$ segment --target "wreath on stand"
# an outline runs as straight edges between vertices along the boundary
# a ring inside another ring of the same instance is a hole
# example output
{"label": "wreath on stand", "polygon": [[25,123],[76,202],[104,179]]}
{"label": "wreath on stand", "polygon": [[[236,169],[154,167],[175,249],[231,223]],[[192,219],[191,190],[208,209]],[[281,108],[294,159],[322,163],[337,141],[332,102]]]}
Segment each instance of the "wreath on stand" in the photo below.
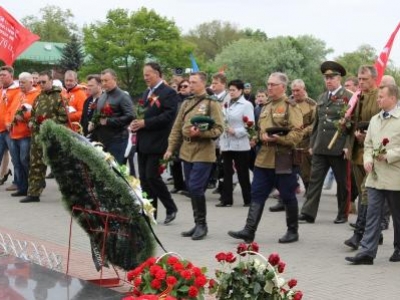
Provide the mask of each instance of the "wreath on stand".
{"label": "wreath on stand", "polygon": [[[104,261],[127,270],[136,267],[154,254],[155,242],[149,221],[144,214],[142,198],[134,190],[118,170],[111,156],[97,149],[85,138],[63,126],[55,124],[52,120],[48,120],[41,125],[39,139],[43,146],[44,159],[51,168],[62,194],[62,201],[67,209],[89,236],[92,248],[92,255],[96,268],[100,271],[101,263],[98,256],[105,245],[105,254]],[[104,231],[107,225],[109,232],[103,244]],[[119,217],[106,219],[106,213]],[[79,210],[74,210],[73,207],[79,207]]]}

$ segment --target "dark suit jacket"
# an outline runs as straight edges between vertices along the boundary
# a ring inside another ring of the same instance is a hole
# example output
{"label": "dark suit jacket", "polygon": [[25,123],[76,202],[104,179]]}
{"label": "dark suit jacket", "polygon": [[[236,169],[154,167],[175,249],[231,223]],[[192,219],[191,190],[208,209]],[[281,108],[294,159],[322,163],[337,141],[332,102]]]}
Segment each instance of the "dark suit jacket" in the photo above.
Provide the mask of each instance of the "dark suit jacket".
{"label": "dark suit jacket", "polygon": [[93,102],[93,97],[91,96],[85,100],[84,104],[81,118],[80,123],[82,127],[84,136],[87,136],[88,134],[88,124],[92,117],[94,112],[93,110],[88,113],[89,109],[89,105]]}
{"label": "dark suit jacket", "polygon": [[[177,113],[177,105],[180,100],[178,95],[175,90],[174,90],[163,83],[158,87],[157,87],[151,96],[153,98],[157,97],[158,103],[155,100],[152,105],[149,101],[145,101],[145,107],[147,108],[144,115],[145,127],[141,129],[137,132],[137,151],[146,154],[162,154],[166,151],[168,144],[168,138]],[[149,93],[148,89],[143,95],[143,99],[146,100]]]}
{"label": "dark suit jacket", "polygon": [[349,105],[347,103],[353,94],[343,87],[334,95],[335,100],[328,100],[329,92],[324,92],[319,98],[317,102],[317,110],[310,141],[313,150],[313,154],[338,156],[343,154],[343,149],[348,148],[349,138],[347,130],[343,130],[341,134],[332,148],[331,150],[327,148],[332,138],[337,130],[337,125],[335,124],[341,117],[341,111]]}

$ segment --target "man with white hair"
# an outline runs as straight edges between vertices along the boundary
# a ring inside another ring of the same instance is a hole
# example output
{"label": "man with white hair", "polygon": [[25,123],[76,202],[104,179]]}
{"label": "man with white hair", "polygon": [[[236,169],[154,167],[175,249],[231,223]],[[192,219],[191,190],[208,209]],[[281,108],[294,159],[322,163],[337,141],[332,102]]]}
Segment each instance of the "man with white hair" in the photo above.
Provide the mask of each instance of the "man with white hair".
{"label": "man with white hair", "polygon": [[31,115],[31,110],[33,102],[40,93],[40,91],[33,86],[33,79],[31,73],[24,72],[19,75],[19,80],[20,92],[16,98],[11,104],[6,117],[6,122],[11,140],[10,147],[10,151],[14,167],[15,177],[15,183],[17,187],[17,191],[11,194],[14,197],[27,195],[28,185],[29,162],[31,139],[31,132],[27,124]]}

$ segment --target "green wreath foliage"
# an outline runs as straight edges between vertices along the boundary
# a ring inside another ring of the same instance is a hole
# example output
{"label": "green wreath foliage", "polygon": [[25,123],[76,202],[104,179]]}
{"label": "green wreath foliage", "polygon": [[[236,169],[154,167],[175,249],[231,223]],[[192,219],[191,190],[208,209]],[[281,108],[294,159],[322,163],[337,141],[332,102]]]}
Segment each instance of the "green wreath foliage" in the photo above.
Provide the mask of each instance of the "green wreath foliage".
{"label": "green wreath foliage", "polygon": [[[73,216],[81,227],[88,233],[92,245],[100,252],[103,248],[104,229],[107,225],[110,233],[105,238],[105,260],[126,270],[133,269],[155,253],[155,240],[145,216],[141,212],[141,207],[128,183],[115,171],[105,159],[105,155],[88,142],[85,138],[73,132],[64,126],[56,124],[49,119],[43,123],[40,129],[39,140],[43,146],[44,159],[51,168],[62,194],[62,200],[67,210],[72,213],[73,207],[96,211],[101,214],[91,213],[74,209]],[[106,216],[100,213],[113,214],[127,219],[127,221],[117,218],[109,218],[106,223]]]}

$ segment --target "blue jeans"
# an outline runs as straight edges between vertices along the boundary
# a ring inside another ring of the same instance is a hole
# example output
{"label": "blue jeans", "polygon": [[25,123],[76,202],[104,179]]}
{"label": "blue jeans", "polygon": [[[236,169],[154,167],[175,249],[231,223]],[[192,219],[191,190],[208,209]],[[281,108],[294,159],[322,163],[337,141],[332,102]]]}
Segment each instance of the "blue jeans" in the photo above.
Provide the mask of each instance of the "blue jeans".
{"label": "blue jeans", "polygon": [[[1,162],[4,154],[6,150],[10,150],[11,146],[11,140],[9,136],[9,132],[8,131],[4,131],[0,133],[0,164]],[[11,159],[15,169],[15,166],[13,158]]]}
{"label": "blue jeans", "polygon": [[14,167],[14,181],[18,188],[18,191],[23,192],[27,192],[28,186],[29,163],[30,159],[30,154],[31,138],[29,137],[19,139],[11,139],[10,148],[10,152],[12,160]]}
{"label": "blue jeans", "polygon": [[204,196],[209,177],[213,164],[214,163],[198,162],[191,163],[189,162],[183,161],[185,178],[187,190],[188,190],[191,196],[200,197]]}
{"label": "blue jeans", "polygon": [[254,174],[251,190],[251,201],[257,203],[264,204],[272,190],[276,187],[284,204],[287,205],[297,205],[297,200],[295,191],[298,185],[297,178],[297,173],[294,169],[291,174],[276,174],[274,169],[254,167],[253,175]]}

